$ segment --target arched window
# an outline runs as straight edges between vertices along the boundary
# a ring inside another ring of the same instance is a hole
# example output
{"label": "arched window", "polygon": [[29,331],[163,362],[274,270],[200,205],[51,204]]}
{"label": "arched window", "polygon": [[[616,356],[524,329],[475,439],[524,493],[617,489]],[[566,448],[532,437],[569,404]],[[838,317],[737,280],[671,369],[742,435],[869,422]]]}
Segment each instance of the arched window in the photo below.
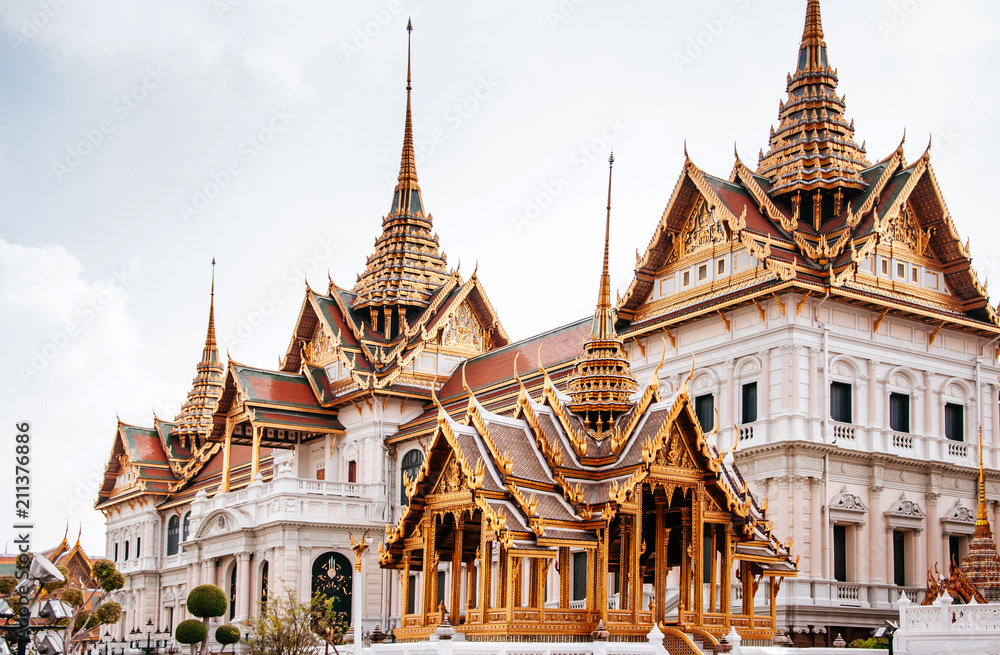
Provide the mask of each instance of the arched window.
{"label": "arched window", "polygon": [[261,585],[260,602],[262,610],[266,607],[268,596],[269,572],[269,564],[266,560],[262,565],[261,574]]}
{"label": "arched window", "polygon": [[423,452],[419,449],[415,449],[406,453],[403,458],[400,466],[401,470],[400,487],[401,485],[401,504],[405,505],[408,504],[408,500],[402,474],[406,474],[411,480],[416,479],[423,462],[424,458]]}
{"label": "arched window", "polygon": [[124,543],[124,556],[123,558],[126,562],[129,558],[129,543],[130,543],[127,539]]}
{"label": "arched window", "polygon": [[311,591],[314,598],[318,593],[325,598],[333,599],[333,611],[344,615],[349,623],[351,619],[352,563],[343,555],[332,551],[323,554],[315,560],[312,569],[312,578]]}
{"label": "arched window", "polygon": [[229,609],[229,618],[230,622],[234,620],[235,616],[236,597],[237,589],[237,565],[234,563],[232,567],[230,578]]}
{"label": "arched window", "polygon": [[177,555],[179,549],[180,521],[176,515],[172,515],[168,520],[167,537],[167,556]]}
{"label": "arched window", "polygon": [[189,511],[183,516],[182,527],[182,536],[181,541],[187,541],[189,537],[190,533],[190,518],[191,512]]}

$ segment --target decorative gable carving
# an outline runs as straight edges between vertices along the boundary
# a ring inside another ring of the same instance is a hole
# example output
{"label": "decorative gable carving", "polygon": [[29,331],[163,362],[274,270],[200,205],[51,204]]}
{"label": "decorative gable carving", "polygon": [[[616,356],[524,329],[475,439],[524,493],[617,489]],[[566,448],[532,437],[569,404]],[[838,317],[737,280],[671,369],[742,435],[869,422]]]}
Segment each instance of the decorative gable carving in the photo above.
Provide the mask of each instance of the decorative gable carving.
{"label": "decorative gable carving", "polygon": [[457,310],[449,323],[443,339],[444,345],[448,346],[473,349],[477,352],[482,352],[484,348],[484,330],[477,320],[471,308],[467,303],[463,303]]}
{"label": "decorative gable carving", "polygon": [[845,484],[840,493],[832,498],[829,507],[829,515],[831,523],[844,523],[863,524],[865,521],[865,517],[869,510],[860,497],[849,492]]}
{"label": "decorative gable carving", "polygon": [[936,230],[932,227],[926,230],[921,229],[908,205],[904,206],[894,217],[890,218],[886,232],[886,236],[890,238],[895,245],[906,247],[921,256],[928,256],[930,240]]}
{"label": "decorative gable carving", "polygon": [[919,531],[923,529],[923,525],[926,515],[920,507],[918,503],[907,498],[905,492],[900,498],[889,510],[885,512],[887,530],[898,529],[906,529]]}
{"label": "decorative gable carving", "polygon": [[674,240],[675,247],[674,251],[668,260],[668,263],[676,261],[705,247],[715,244],[729,242],[729,237],[723,224],[717,217],[715,211],[711,209],[705,200],[701,199],[696,205],[678,238]]}
{"label": "decorative gable carving", "polygon": [[960,501],[956,501],[954,506],[941,520],[943,534],[953,534],[970,535],[974,533],[977,517],[975,511],[963,506]]}

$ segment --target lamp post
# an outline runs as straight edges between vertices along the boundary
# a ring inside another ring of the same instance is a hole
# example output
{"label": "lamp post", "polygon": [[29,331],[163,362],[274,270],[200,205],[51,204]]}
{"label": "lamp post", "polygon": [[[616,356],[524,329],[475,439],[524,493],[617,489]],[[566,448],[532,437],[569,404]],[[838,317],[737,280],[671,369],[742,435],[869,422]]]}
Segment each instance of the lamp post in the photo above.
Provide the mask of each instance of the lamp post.
{"label": "lamp post", "polygon": [[146,639],[144,645],[140,638],[143,632],[137,628],[132,630],[132,634],[137,638],[130,642],[129,647],[135,649],[142,651],[144,655],[153,655],[157,653],[158,649],[166,645],[166,640],[160,640],[158,637],[154,642],[153,638],[153,634],[160,635],[160,631],[154,629],[151,619],[148,619],[145,628]]}
{"label": "lamp post", "polygon": [[360,540],[354,537],[353,533],[349,533],[352,549],[355,555],[355,563],[352,584],[354,647],[354,655],[361,655],[363,643],[362,622],[364,583],[361,575],[363,555],[372,543],[371,529],[365,531]]}

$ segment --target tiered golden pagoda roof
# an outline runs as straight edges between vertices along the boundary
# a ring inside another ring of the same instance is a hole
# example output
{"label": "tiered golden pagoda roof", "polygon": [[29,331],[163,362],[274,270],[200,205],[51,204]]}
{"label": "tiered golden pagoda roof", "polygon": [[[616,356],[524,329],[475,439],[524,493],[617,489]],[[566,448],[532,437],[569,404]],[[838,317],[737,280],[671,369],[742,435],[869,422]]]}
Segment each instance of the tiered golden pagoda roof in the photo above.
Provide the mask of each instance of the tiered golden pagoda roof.
{"label": "tiered golden pagoda roof", "polygon": [[[353,305],[354,309],[394,306],[411,307],[427,307],[435,291],[452,277],[446,269],[446,257],[440,253],[437,235],[433,233],[432,217],[425,212],[417,177],[412,126],[410,61],[408,45],[407,86],[406,114],[401,166],[390,212],[382,220],[382,233],[375,241],[375,252],[368,258],[366,269],[359,277],[353,291],[358,295]],[[407,30],[412,34],[412,25],[408,23]]]}
{"label": "tiered golden pagoda roof", "polygon": [[855,144],[853,121],[849,124],[844,116],[846,107],[844,99],[837,94],[838,74],[829,64],[822,25],[819,0],[809,0],[796,72],[788,78],[788,99],[780,105],[778,129],[772,129],[769,152],[760,159],[758,173],[772,181],[771,194],[785,194],[799,191],[842,188],[861,189],[867,186],[860,172],[869,167],[864,148]]}
{"label": "tiered golden pagoda roof", "polygon": [[628,356],[614,328],[615,316],[610,297],[609,246],[611,199],[611,175],[614,160],[613,153],[609,160],[609,184],[603,266],[599,289],[598,304],[594,315],[590,339],[584,345],[585,354],[578,359],[575,372],[569,381],[568,388],[572,401],[566,405],[572,411],[584,416],[585,426],[600,433],[611,428],[616,418],[633,407],[630,397],[637,392],[637,381],[631,370]]}
{"label": "tiered golden pagoda roof", "polygon": [[[197,446],[194,439],[200,439],[203,443],[212,428],[212,417],[222,393],[224,378],[224,366],[220,361],[216,337],[214,318],[214,270],[215,260],[213,259],[213,274],[208,329],[201,359],[197,366],[197,374],[187,398],[175,420],[177,425],[171,430],[171,434],[179,438],[181,445],[193,449]],[[189,438],[191,443],[186,443]]]}
{"label": "tiered golden pagoda roof", "polygon": [[982,449],[982,431],[980,427],[980,457],[978,514],[975,529],[967,557],[962,561],[962,567],[969,580],[988,602],[1000,602],[1000,559],[987,514]]}

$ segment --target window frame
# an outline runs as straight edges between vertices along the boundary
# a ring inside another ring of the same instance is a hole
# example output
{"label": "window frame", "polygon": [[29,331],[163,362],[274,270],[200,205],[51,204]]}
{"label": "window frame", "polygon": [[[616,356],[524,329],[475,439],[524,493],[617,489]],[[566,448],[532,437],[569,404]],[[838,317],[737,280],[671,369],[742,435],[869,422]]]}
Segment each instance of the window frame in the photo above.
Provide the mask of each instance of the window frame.
{"label": "window frame", "polygon": [[[844,424],[853,424],[853,390],[854,386],[852,382],[840,380],[832,380],[830,383],[830,417],[834,422]],[[835,389],[838,389],[846,393],[847,406],[846,412],[835,412]],[[845,415],[848,420],[843,420]]]}
{"label": "window frame", "polygon": [[[695,397],[695,412],[698,418],[703,433],[708,433],[712,431],[716,425],[715,410],[715,396],[714,392],[709,392]],[[706,399],[710,399],[711,403],[708,415],[712,423],[706,429],[702,406]]]}
{"label": "window frame", "polygon": [[[759,418],[759,403],[758,380],[753,380],[742,383],[740,387],[741,391],[740,396],[740,409],[741,425],[748,425],[756,422]],[[752,388],[752,411],[748,411],[748,390]]]}
{"label": "window frame", "polygon": [[[946,401],[944,407],[944,436],[946,440],[965,443],[965,422],[966,418],[964,405],[958,403]],[[955,421],[952,416],[956,410],[959,414],[959,419]],[[956,427],[958,433],[956,438],[955,431]]]}
{"label": "window frame", "polygon": [[[912,398],[910,394],[897,391],[890,391],[889,397],[888,414],[888,423],[891,431],[903,434],[911,434],[912,424]],[[905,423],[897,423],[896,418],[898,415],[894,404],[905,401],[905,413],[901,414]]]}

